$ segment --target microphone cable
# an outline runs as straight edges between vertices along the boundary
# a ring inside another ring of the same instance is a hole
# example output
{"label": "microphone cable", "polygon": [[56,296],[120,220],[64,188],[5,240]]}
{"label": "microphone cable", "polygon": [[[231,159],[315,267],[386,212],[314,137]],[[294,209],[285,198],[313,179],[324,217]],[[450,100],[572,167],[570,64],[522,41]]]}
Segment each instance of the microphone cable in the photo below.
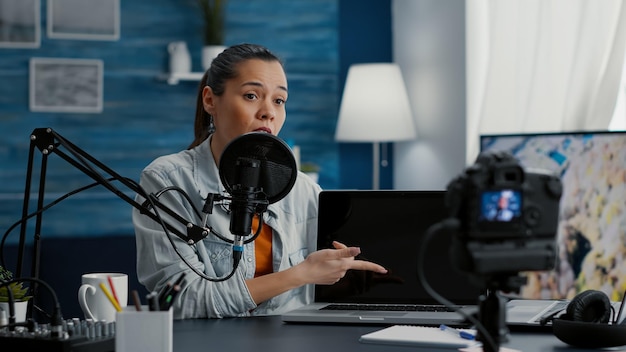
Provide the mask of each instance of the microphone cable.
{"label": "microphone cable", "polygon": [[[138,188],[142,193],[141,196],[144,197],[149,204],[158,220],[158,222],[161,226],[170,244],[177,255],[185,265],[197,275],[202,278],[209,281],[214,282],[219,282],[227,280],[231,278],[235,273],[238,267],[239,261],[234,262],[232,271],[224,277],[216,278],[210,277],[193,266],[182,254],[174,242],[172,236],[165,223],[154,201],[155,198],[151,197],[140,185],[135,182],[135,183]],[[192,207],[196,208],[192,204]],[[186,192],[180,190],[184,193]]]}
{"label": "microphone cable", "polygon": [[[69,192],[54,200],[45,206],[38,210],[27,215],[16,222],[9,227],[4,233],[0,242],[0,264],[4,267],[6,267],[4,259],[4,246],[7,238],[12,231],[19,225],[23,223],[27,220],[47,210],[73,195],[77,194],[81,192],[99,185],[101,184],[99,182],[95,182],[88,185],[79,188]],[[108,181],[114,181],[116,178],[109,178]]]}
{"label": "microphone cable", "polygon": [[[203,217],[200,212],[187,193],[178,186],[170,186],[162,189],[155,193],[150,194],[150,196],[154,196],[157,201],[165,193],[173,191],[179,192],[187,201],[198,218],[203,224],[206,229],[221,240],[232,245],[234,241],[226,237],[216,230],[211,226],[207,225],[208,215],[207,217]],[[255,240],[259,235],[264,222],[262,217],[262,213],[254,212],[258,216],[260,222],[259,227],[253,236],[242,243],[247,244]],[[212,212],[207,207],[209,206],[211,197],[215,195],[209,194],[205,199],[206,202],[202,212],[208,213]],[[146,200],[143,205],[150,205],[152,208],[152,204]],[[219,204],[217,205],[224,204],[224,200],[223,198]],[[230,210],[223,210],[225,211],[230,214]]]}
{"label": "microphone cable", "polygon": [[21,278],[16,278],[9,280],[0,283],[0,287],[6,286],[9,297],[9,309],[10,315],[8,324],[0,326],[0,329],[5,327],[11,329],[18,326],[27,326],[31,332],[34,330],[34,322],[30,319],[23,323],[15,323],[15,314],[14,299],[9,286],[12,283],[16,283],[28,281],[40,284],[48,290],[52,297],[54,305],[53,312],[51,316],[50,329],[51,337],[62,338],[63,328],[63,319],[60,304],[58,299],[56,293],[49,284],[42,280],[32,277],[25,277]]}
{"label": "microphone cable", "polygon": [[422,240],[418,251],[417,264],[417,272],[419,281],[427,293],[436,300],[448,308],[453,310],[467,320],[468,320],[482,333],[486,340],[485,343],[489,344],[492,351],[497,351],[496,344],[493,338],[479,320],[463,311],[462,309],[455,308],[456,305],[441,295],[433,288],[432,288],[425,275],[424,268],[424,259],[427,253],[426,249],[433,236],[444,231],[458,228],[458,220],[452,218],[448,218],[432,225],[428,228]]}

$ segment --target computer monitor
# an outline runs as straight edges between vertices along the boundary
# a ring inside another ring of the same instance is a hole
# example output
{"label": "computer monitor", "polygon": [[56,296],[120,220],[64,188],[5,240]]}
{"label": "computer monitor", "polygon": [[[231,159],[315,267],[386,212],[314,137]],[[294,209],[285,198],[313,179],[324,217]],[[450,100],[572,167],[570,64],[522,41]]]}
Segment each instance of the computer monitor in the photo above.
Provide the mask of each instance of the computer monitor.
{"label": "computer monitor", "polygon": [[612,300],[619,300],[626,288],[626,131],[613,132],[603,131],[586,132],[480,135],[480,151],[505,150],[515,156],[525,168],[539,168],[553,171],[559,175],[563,185],[563,193],[560,203],[557,237],[559,253],[555,269],[549,272],[539,272],[525,273],[529,281],[520,292],[520,297],[533,299],[572,298],[579,292],[591,289],[604,291]]}

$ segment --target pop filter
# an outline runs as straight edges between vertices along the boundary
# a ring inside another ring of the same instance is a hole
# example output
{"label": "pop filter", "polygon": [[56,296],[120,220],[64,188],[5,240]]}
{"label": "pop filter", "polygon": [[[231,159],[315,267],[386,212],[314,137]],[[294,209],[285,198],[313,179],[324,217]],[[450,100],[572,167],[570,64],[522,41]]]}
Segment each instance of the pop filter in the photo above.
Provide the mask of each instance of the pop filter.
{"label": "pop filter", "polygon": [[236,138],[228,144],[221,156],[219,164],[220,179],[228,192],[232,195],[241,182],[237,165],[244,159],[256,161],[261,164],[259,166],[258,184],[253,186],[259,187],[270,204],[278,201],[288,194],[296,181],[297,173],[296,161],[291,150],[287,144],[279,138],[271,134],[263,132],[250,132]]}

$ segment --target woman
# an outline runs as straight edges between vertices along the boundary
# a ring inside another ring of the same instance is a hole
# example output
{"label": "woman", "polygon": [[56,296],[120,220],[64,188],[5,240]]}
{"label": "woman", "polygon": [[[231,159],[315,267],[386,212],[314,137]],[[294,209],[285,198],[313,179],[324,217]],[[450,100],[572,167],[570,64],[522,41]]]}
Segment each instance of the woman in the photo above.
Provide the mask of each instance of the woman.
{"label": "woman", "polygon": [[[244,253],[237,270],[231,278],[218,282],[207,280],[194,273],[180,258],[171,245],[160,224],[134,210],[133,215],[137,241],[137,268],[139,281],[151,291],[157,291],[185,273],[185,283],[174,304],[175,318],[223,317],[280,314],[308,303],[313,299],[313,284],[333,284],[345,275],[348,270],[353,269],[387,273],[382,266],[353,258],[360,253],[359,249],[334,242],[335,249],[316,250],[317,202],[320,187],[300,172],[293,188],[283,199],[270,205],[263,215],[262,233],[256,240],[244,245]],[[279,59],[264,47],[244,43],[228,48],[213,61],[200,87],[195,125],[195,138],[188,150],[158,158],[145,168],[141,176],[141,185],[148,192],[157,192],[169,186],[181,187],[199,209],[208,193],[225,193],[219,177],[219,158],[229,142],[244,133],[262,131],[276,135],[280,132],[286,117],[285,105],[288,95],[286,75]],[[197,270],[212,278],[224,277],[232,271],[231,245],[212,234],[192,247],[172,236],[181,255]],[[183,196],[168,193],[159,199],[184,218],[197,224],[202,223]],[[229,230],[229,215],[223,207],[215,206],[207,223],[218,232],[231,238]]]}

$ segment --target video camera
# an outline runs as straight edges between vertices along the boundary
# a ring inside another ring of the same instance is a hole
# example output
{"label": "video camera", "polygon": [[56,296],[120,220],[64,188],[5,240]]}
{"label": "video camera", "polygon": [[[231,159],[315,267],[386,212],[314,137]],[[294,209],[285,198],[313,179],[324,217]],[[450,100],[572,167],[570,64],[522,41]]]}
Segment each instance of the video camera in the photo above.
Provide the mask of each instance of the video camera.
{"label": "video camera", "polygon": [[[459,226],[452,240],[452,260],[457,269],[467,272],[487,281],[494,277],[505,278],[516,276],[521,271],[549,270],[555,267],[557,253],[556,234],[557,230],[560,198],[562,193],[561,180],[554,174],[542,170],[525,171],[515,158],[507,152],[486,152],[479,155],[474,165],[467,168],[464,173],[452,180],[447,187],[447,202],[452,217],[458,220]],[[520,287],[504,287],[512,290]]]}

